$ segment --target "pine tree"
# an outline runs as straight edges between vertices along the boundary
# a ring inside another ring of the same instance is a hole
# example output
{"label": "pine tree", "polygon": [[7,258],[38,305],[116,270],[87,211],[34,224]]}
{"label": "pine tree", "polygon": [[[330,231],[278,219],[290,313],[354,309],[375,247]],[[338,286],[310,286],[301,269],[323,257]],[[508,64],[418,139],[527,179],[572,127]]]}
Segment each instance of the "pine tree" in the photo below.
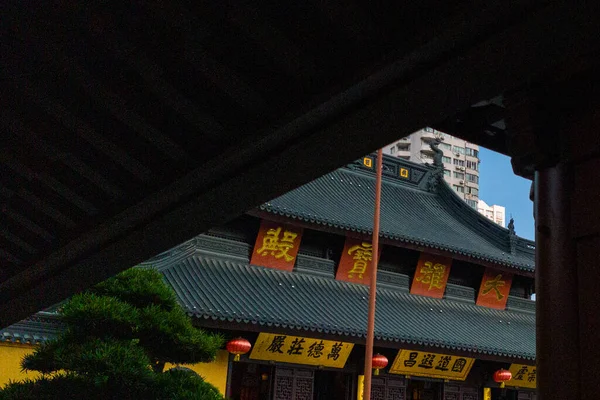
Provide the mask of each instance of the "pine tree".
{"label": "pine tree", "polygon": [[56,339],[43,344],[22,360],[22,368],[26,371],[37,371],[43,374],[41,378],[20,383],[11,383],[0,391],[0,399],[154,399],[203,399],[212,400],[223,399],[218,390],[194,373],[178,370],[163,371],[166,363],[187,364],[212,361],[224,342],[220,336],[206,333],[194,327],[191,320],[177,302],[174,291],[165,284],[160,273],[156,270],[135,268],[126,271],[68,300],[59,310],[66,325],[66,331]]}

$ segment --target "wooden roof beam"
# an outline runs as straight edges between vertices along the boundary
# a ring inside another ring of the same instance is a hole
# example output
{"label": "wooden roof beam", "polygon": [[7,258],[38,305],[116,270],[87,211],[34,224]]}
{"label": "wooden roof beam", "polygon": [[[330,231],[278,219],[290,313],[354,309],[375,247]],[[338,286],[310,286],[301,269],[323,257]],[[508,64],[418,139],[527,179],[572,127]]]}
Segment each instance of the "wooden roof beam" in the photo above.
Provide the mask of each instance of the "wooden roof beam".
{"label": "wooden roof beam", "polygon": [[54,207],[50,205],[44,200],[43,200],[31,193],[27,190],[23,188],[17,190],[14,194],[15,197],[18,197],[22,200],[49,217],[53,220],[67,228],[74,228],[76,224],[72,219],[61,212]]}
{"label": "wooden roof beam", "polygon": [[13,135],[18,135],[12,140],[22,140],[25,142],[39,154],[43,154],[49,160],[61,162],[85,179],[91,182],[102,191],[115,200],[124,196],[124,192],[119,188],[114,185],[98,171],[83,162],[73,154],[57,148],[37,134],[26,127],[22,121],[10,112],[6,110],[0,110],[0,117],[1,123],[6,125]]}
{"label": "wooden roof beam", "polygon": [[259,15],[253,8],[246,5],[241,4],[230,9],[227,14],[228,21],[236,26],[253,40],[258,45],[264,48],[273,61],[283,67],[289,76],[297,78],[304,82],[309,82],[319,75],[319,69],[316,62],[310,55],[303,51],[290,40],[280,31],[270,24],[263,15]]}
{"label": "wooden roof beam", "polygon": [[3,228],[0,228],[0,235],[8,241],[12,243],[27,253],[32,255],[37,253],[37,250],[31,245],[19,237],[15,235]]}
{"label": "wooden roof beam", "polygon": [[21,162],[12,155],[4,151],[0,151],[0,163],[4,165],[29,182],[35,182],[47,187],[75,206],[89,215],[93,215],[98,212],[96,206],[64,184],[46,173],[37,173]]}
{"label": "wooden roof beam", "polygon": [[504,118],[505,110],[504,108],[494,104],[472,107],[433,126],[436,129],[454,136],[465,138],[471,142],[503,154],[508,154],[507,140],[505,131],[490,125]]}
{"label": "wooden roof beam", "polygon": [[[187,98],[172,85],[168,81],[162,68],[151,60],[139,49],[131,43],[120,31],[110,15],[97,13],[91,14],[88,6],[69,5],[70,8],[77,7],[77,11],[80,17],[74,21],[84,25],[83,29],[87,28],[91,35],[109,49],[119,58],[125,61],[127,65],[137,72],[150,90],[201,133],[213,138],[219,138],[224,132],[223,126],[211,116],[202,110],[192,101]],[[235,81],[235,79],[227,79],[228,82]],[[258,99],[254,98],[255,103],[256,105]]]}
{"label": "wooden roof beam", "polygon": [[139,180],[145,182],[150,181],[152,172],[147,167],[131,156],[123,149],[102,135],[97,132],[82,119],[72,113],[62,104],[49,95],[47,85],[43,82],[39,80],[34,81],[21,77],[15,76],[11,82],[17,91],[33,104],[39,106],[50,116],[63,125],[65,129],[75,134],[80,137],[100,153],[107,157],[127,171]]}
{"label": "wooden roof beam", "polygon": [[[78,55],[70,54],[68,50],[61,46],[59,38],[48,37],[41,45],[32,44],[37,50],[41,52],[47,61],[49,66],[54,66],[61,71],[70,71],[68,78],[73,79],[79,86],[117,119],[150,144],[157,150],[176,162],[190,162],[191,158],[182,148],[169,137],[165,135],[156,128],[147,123],[145,119],[129,107],[123,98],[106,87],[82,66],[78,59]],[[47,37],[49,33],[45,32],[34,24],[30,24],[30,28],[33,34],[43,38]],[[72,34],[69,32],[62,32],[57,35],[66,34]]]}

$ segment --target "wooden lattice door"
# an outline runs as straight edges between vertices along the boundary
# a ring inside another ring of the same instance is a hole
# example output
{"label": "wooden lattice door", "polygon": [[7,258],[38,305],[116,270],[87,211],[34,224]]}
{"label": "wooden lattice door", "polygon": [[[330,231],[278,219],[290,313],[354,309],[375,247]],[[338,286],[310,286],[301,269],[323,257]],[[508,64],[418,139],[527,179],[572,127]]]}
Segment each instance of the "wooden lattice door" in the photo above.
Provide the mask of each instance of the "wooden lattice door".
{"label": "wooden lattice door", "polygon": [[517,396],[518,400],[537,400],[537,396],[535,392],[527,391],[519,391]]}
{"label": "wooden lattice door", "polygon": [[372,377],[371,400],[406,400],[406,381],[402,378],[380,377]]}
{"label": "wooden lattice door", "polygon": [[454,384],[444,384],[444,400],[479,400],[479,389],[476,387]]}
{"label": "wooden lattice door", "polygon": [[274,395],[273,400],[313,400],[314,372],[309,370],[286,368],[277,367],[276,370],[274,386]]}

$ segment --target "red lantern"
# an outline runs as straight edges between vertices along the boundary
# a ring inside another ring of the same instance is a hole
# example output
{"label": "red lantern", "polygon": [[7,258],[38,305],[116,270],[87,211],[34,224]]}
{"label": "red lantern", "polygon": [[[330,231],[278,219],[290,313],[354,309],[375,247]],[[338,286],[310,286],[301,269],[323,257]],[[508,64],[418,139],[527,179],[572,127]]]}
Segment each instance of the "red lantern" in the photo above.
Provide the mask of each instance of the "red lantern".
{"label": "red lantern", "polygon": [[500,383],[500,388],[504,388],[505,386],[505,382],[510,381],[512,378],[512,373],[507,370],[501,369],[497,371],[494,374],[493,378],[495,382]]}
{"label": "red lantern", "polygon": [[375,370],[374,375],[379,375],[379,369],[381,369],[385,368],[388,364],[388,359],[384,356],[380,354],[377,354],[373,356],[372,362],[372,366],[374,370]]}
{"label": "red lantern", "polygon": [[226,348],[229,353],[234,354],[234,361],[240,361],[240,354],[246,354],[251,348],[251,343],[247,340],[243,338],[239,337],[231,340],[226,344]]}

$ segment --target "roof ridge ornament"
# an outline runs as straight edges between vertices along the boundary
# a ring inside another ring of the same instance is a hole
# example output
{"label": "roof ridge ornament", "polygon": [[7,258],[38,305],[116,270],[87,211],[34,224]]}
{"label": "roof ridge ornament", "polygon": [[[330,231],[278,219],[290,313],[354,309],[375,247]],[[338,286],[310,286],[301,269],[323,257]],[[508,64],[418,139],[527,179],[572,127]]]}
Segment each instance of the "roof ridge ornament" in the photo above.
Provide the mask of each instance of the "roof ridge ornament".
{"label": "roof ridge ornament", "polygon": [[511,217],[508,226],[508,235],[510,248],[510,252],[512,255],[516,255],[517,251],[517,237],[515,229],[514,220],[514,219],[511,214]]}
{"label": "roof ridge ornament", "polygon": [[440,184],[444,177],[443,151],[439,149],[439,145],[441,142],[441,138],[437,138],[429,144],[431,149],[434,153],[433,160],[433,170],[429,178],[427,187],[428,191],[433,192],[437,192],[439,184]]}

